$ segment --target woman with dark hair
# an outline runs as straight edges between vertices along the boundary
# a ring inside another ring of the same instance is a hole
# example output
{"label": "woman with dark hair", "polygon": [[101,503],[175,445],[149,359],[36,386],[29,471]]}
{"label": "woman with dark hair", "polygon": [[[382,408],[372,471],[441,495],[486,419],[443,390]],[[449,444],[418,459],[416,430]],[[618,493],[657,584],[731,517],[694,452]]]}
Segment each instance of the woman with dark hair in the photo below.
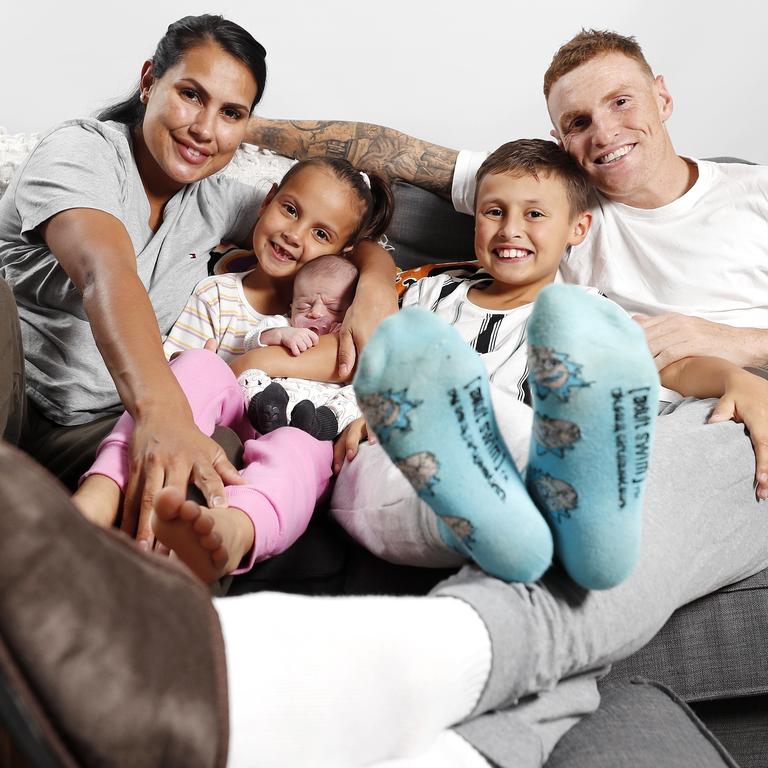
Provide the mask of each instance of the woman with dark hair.
{"label": "woman with dark hair", "polygon": [[[26,362],[26,396],[18,367],[0,392],[0,429],[72,487],[124,407],[135,419],[123,529],[136,529],[136,509],[142,509],[138,540],[151,540],[146,513],[154,494],[163,486],[185,487],[192,481],[214,507],[223,501],[223,482],[241,482],[219,445],[197,429],[184,396],[166,364],[161,341],[180,312],[195,284],[206,275],[208,250],[224,239],[246,244],[265,192],[219,175],[249,133],[249,115],[263,94],[266,76],[265,50],[247,31],[218,15],[189,16],[171,24],[151,59],[144,62],[138,87],[127,99],[103,111],[98,118],[68,121],[48,133],[28,158],[0,202],[0,276],[0,313],[9,319],[0,350],[9,367],[22,348]],[[356,299],[358,308],[347,317],[345,363],[354,363],[349,339],[364,340],[372,325],[394,305],[385,288],[391,283],[391,264],[378,247],[367,244],[357,258],[364,277]],[[17,308],[22,333],[15,333]]]}

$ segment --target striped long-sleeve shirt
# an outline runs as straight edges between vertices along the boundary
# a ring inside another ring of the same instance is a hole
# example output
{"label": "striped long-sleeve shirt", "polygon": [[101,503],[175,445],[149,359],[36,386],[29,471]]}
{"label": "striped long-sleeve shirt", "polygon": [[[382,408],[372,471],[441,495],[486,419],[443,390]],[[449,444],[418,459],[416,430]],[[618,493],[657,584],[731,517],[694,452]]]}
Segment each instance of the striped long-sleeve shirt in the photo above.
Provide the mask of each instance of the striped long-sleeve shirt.
{"label": "striped long-sleeve shirt", "polygon": [[198,283],[164,342],[164,350],[167,358],[176,352],[203,347],[207,339],[216,339],[218,346],[218,354],[227,361],[253,347],[260,346],[259,338],[260,332],[273,327],[284,327],[288,325],[288,317],[280,315],[263,315],[250,306],[244,294],[242,282],[247,273],[231,273],[207,277]]}

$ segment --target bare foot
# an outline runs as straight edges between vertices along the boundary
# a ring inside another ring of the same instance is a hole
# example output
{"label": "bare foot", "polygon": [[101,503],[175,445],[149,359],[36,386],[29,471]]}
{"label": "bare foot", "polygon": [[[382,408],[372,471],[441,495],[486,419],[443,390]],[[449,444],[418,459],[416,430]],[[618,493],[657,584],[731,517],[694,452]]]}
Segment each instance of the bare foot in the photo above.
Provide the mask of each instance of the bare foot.
{"label": "bare foot", "polygon": [[88,476],[74,494],[72,500],[84,517],[100,527],[109,528],[115,524],[120,506],[122,495],[121,489],[112,479],[103,475],[96,474]]}
{"label": "bare foot", "polygon": [[151,524],[157,539],[170,549],[205,583],[211,584],[237,568],[241,560],[252,549],[254,542],[253,524],[241,509],[220,507],[210,509],[186,498],[175,488],[164,488],[156,495]]}

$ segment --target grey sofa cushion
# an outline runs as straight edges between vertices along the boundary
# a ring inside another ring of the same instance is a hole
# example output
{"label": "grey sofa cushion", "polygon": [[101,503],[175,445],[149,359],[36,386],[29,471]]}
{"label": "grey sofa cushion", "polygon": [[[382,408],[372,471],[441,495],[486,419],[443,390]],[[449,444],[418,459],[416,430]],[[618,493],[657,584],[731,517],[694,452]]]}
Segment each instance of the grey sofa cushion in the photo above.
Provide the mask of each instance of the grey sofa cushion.
{"label": "grey sofa cushion", "polygon": [[600,707],[568,732],[559,742],[546,764],[545,768],[668,768],[737,768],[736,764],[723,747],[701,722],[686,704],[664,686],[643,679],[615,686],[603,694]]}
{"label": "grey sofa cushion", "polygon": [[613,670],[600,684],[605,689],[637,675],[652,677],[668,685],[688,701],[703,701],[768,693],[768,665],[765,660],[768,631],[768,570],[725,588],[679,609],[650,643],[629,658],[614,665]]}
{"label": "grey sofa cushion", "polygon": [[392,186],[395,202],[394,214],[387,232],[388,239],[394,248],[393,258],[398,267],[405,269],[442,261],[470,260],[474,258],[474,217],[455,212],[451,203],[430,192],[402,181],[396,181]]}

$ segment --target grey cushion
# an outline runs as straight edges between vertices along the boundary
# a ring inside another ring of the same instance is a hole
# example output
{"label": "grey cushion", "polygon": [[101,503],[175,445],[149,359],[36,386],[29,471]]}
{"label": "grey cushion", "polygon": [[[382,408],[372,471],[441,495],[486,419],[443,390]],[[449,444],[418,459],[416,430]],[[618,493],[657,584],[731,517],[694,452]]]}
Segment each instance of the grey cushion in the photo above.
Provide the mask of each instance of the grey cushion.
{"label": "grey cushion", "polygon": [[651,677],[668,685],[688,701],[702,701],[768,693],[768,665],[765,660],[768,637],[768,570],[694,602],[678,610],[652,641],[631,657],[615,665],[611,674],[600,683],[604,688],[637,675]]}
{"label": "grey cushion", "polygon": [[390,242],[394,247],[393,261],[403,270],[424,264],[445,261],[470,260],[474,258],[474,217],[455,212],[451,203],[430,192],[405,182],[398,181],[393,184],[395,211],[387,233]]}
{"label": "grey cushion", "polygon": [[736,764],[723,747],[683,701],[662,685],[642,680],[617,685],[604,693],[599,709],[575,726],[561,739],[546,764],[545,768],[668,768],[737,768]]}

